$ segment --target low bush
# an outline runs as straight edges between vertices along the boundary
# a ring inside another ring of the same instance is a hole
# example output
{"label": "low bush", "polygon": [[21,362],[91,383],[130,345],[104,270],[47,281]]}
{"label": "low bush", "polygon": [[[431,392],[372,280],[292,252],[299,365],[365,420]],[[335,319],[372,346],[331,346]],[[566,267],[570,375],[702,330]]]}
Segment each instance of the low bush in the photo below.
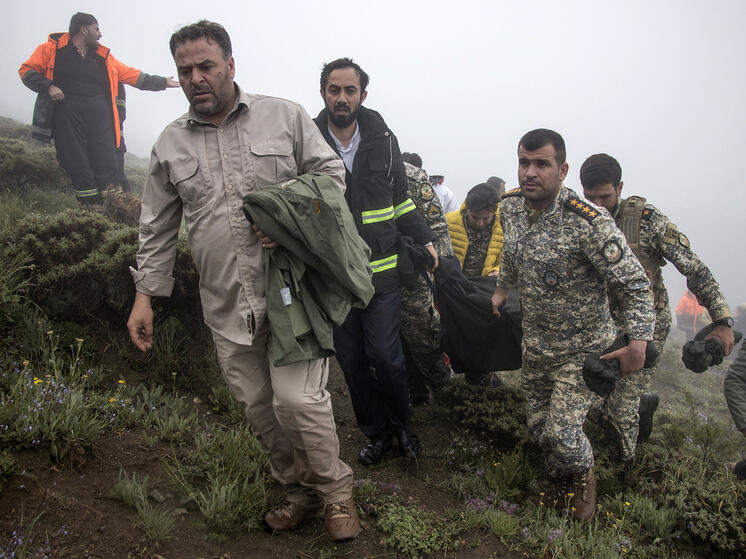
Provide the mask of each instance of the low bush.
{"label": "low bush", "polygon": [[396,549],[402,556],[413,559],[438,551],[446,552],[456,548],[458,541],[457,537],[462,528],[458,524],[439,517],[423,507],[388,504],[378,512],[377,525],[387,535],[384,540],[386,544]]}
{"label": "low bush", "polygon": [[498,388],[470,385],[460,378],[442,388],[439,393],[439,403],[447,419],[476,438],[487,441],[496,448],[511,449],[520,442],[528,438],[528,431],[526,426],[524,397],[519,390],[504,385]]}

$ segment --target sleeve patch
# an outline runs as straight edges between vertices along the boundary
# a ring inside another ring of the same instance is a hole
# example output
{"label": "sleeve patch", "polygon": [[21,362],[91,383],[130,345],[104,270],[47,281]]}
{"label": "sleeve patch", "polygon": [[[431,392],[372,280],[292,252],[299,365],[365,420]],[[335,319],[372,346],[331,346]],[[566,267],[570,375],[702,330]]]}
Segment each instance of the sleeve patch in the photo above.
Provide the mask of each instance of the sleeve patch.
{"label": "sleeve patch", "polygon": [[593,222],[595,218],[599,216],[600,212],[591,206],[587,204],[578,198],[571,197],[566,200],[564,205],[571,211],[579,215],[588,221]]}
{"label": "sleeve patch", "polygon": [[680,245],[686,248],[690,248],[690,242],[686,235],[682,233],[679,233],[678,240]]}
{"label": "sleeve patch", "polygon": [[655,211],[651,208],[645,208],[642,213],[642,219],[647,220],[649,220],[653,218],[655,214]]}
{"label": "sleeve patch", "polygon": [[423,182],[420,187],[420,198],[425,201],[429,201],[433,200],[434,196],[434,191],[432,187],[429,183],[425,183]]}
{"label": "sleeve patch", "polygon": [[679,240],[680,234],[677,228],[674,224],[670,223],[667,227],[665,234],[663,239],[664,243],[671,244],[677,244],[681,241]]}
{"label": "sleeve patch", "polygon": [[620,261],[622,257],[623,251],[618,241],[613,240],[606,243],[603,247],[602,251],[604,259],[610,264],[614,264]]}
{"label": "sleeve patch", "polygon": [[428,217],[432,219],[442,215],[442,212],[440,208],[435,204],[431,202],[431,203],[428,204],[426,211]]}

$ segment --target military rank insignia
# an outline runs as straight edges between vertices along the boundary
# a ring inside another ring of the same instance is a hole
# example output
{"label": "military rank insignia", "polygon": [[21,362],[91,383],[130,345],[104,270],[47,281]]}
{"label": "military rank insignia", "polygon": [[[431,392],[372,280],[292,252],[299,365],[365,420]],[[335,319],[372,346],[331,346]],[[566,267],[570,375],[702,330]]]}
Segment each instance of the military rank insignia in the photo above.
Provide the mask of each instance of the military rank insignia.
{"label": "military rank insignia", "polygon": [[565,206],[574,213],[579,215],[591,223],[600,214],[596,209],[576,197],[570,197],[565,202]]}
{"label": "military rank insignia", "polygon": [[611,264],[617,263],[622,257],[623,251],[620,245],[617,241],[608,241],[604,246],[602,250],[604,259]]}
{"label": "military rank insignia", "polygon": [[690,242],[686,235],[682,233],[679,233],[679,235],[678,240],[680,245],[686,248],[690,248]]}
{"label": "military rank insignia", "polygon": [[544,274],[544,282],[548,287],[553,288],[557,287],[559,284],[559,278],[557,273],[552,270],[547,270]]}
{"label": "military rank insignia", "polygon": [[428,204],[426,211],[428,217],[432,219],[442,215],[442,211],[441,210],[436,204],[432,202]]}

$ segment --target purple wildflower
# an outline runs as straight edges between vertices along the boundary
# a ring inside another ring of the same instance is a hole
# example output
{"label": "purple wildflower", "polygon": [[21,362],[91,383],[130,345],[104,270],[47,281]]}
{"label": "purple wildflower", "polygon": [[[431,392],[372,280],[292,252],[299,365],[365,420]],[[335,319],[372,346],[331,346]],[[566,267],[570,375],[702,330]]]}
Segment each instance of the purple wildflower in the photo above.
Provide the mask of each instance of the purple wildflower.
{"label": "purple wildflower", "polygon": [[561,536],[562,536],[562,530],[558,529],[553,529],[555,530],[551,530],[547,536],[547,541],[551,543],[552,542],[553,542]]}

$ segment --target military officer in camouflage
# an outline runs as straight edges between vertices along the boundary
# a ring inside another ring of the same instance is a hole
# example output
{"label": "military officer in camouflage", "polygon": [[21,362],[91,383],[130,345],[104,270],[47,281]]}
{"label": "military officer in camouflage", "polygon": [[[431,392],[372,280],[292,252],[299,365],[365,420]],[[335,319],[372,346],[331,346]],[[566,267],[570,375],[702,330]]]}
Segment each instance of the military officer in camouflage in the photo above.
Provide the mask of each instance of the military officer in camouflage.
{"label": "military officer in camouflage", "polygon": [[[447,382],[450,375],[450,368],[445,362],[443,353],[440,349],[440,317],[433,303],[432,292],[424,279],[420,278],[415,289],[402,289],[400,329],[408,350],[423,376],[426,383],[435,390]],[[441,203],[433,189],[428,175],[422,168],[422,160],[418,154],[404,152],[402,156],[407,177],[409,196],[425,219],[433,234],[433,244],[438,256],[453,255],[448,227]],[[413,402],[417,395],[417,387],[412,385],[413,380],[410,376],[410,394]],[[408,369],[408,376],[414,373]]]}
{"label": "military officer in camouflage", "polygon": [[[663,282],[661,267],[669,260],[687,279],[687,285],[718,325],[708,338],[716,338],[722,343],[726,356],[734,346],[733,319],[717,282],[709,269],[692,250],[689,239],[662,213],[644,198],[636,196],[622,199],[622,171],[618,161],[606,153],[591,155],[581,166],[580,176],[585,198],[597,205],[607,209],[624,235],[630,248],[640,261],[651,283],[656,317],[653,339],[658,351],[662,353],[672,322],[668,293]],[[621,460],[630,461],[634,456],[637,442],[644,442],[649,436],[652,425],[652,411],[657,404],[657,395],[644,393],[656,369],[652,367],[618,381],[614,391],[603,404],[603,413],[620,437]],[[619,294],[610,294],[611,310],[620,333],[626,333]],[[643,419],[638,438],[638,408],[651,416]]]}
{"label": "military officer in camouflage", "polygon": [[591,351],[603,352],[617,336],[609,308],[607,289],[624,295],[623,313],[628,327],[629,345],[602,357],[618,358],[622,375],[632,374],[643,366],[647,341],[652,339],[654,319],[649,280],[612,219],[604,212],[588,204],[562,184],[568,170],[564,140],[554,131],[539,128],[524,135],[518,146],[518,176],[520,188],[509,191],[502,200],[500,214],[505,237],[496,289],[492,299],[493,311],[498,315],[511,287],[518,287],[523,309],[523,363],[521,382],[526,398],[528,428],[544,448],[549,474],[572,493],[571,504],[574,519],[586,521],[592,517],[596,506],[593,450],[583,430],[583,423],[593,398],[582,377],[583,362]]}

